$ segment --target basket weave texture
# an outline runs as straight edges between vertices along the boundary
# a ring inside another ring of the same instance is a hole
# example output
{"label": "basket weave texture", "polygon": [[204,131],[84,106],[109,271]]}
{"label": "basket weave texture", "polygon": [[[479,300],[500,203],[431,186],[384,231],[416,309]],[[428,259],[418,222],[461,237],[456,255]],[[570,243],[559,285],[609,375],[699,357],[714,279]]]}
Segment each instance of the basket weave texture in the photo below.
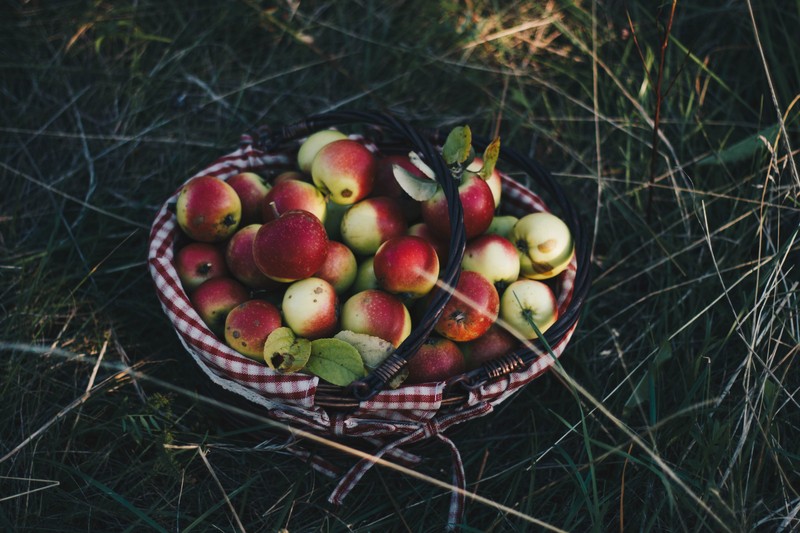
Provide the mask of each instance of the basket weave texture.
{"label": "basket weave texture", "polygon": [[[520,369],[491,378],[459,391],[449,391],[445,382],[405,386],[392,390],[382,390],[367,400],[355,401],[345,390],[320,383],[319,378],[302,373],[281,374],[232,350],[209,330],[192,306],[179,280],[173,261],[176,241],[182,236],[171,206],[175,202],[180,187],[164,203],[153,221],[149,240],[148,263],[160,303],[179,339],[197,365],[213,383],[251,403],[258,414],[306,431],[334,438],[356,438],[376,457],[386,457],[410,464],[418,463],[419,458],[403,451],[404,446],[434,437],[449,447],[453,461],[453,482],[456,487],[465,487],[464,473],[457,447],[442,433],[450,427],[492,412],[493,408],[549,369],[563,352],[578,324],[575,319],[550,346],[551,352],[534,356]],[[226,179],[238,173],[248,171],[263,174],[284,170],[295,163],[292,150],[263,151],[258,144],[257,136],[246,134],[241,137],[239,149],[219,158],[192,177],[211,176]],[[519,217],[532,212],[549,210],[543,199],[508,175],[502,175],[503,194],[502,213]],[[583,302],[583,291],[579,302],[574,297],[580,259],[574,258],[569,267],[556,280],[559,314],[574,313],[574,307]],[[362,458],[343,476],[330,498],[332,503],[339,503],[375,461]],[[463,509],[463,494],[454,490],[451,501],[449,524],[458,523]],[[314,455],[312,465],[324,473],[338,475],[328,463]],[[372,150],[379,150],[379,145],[364,141]]]}

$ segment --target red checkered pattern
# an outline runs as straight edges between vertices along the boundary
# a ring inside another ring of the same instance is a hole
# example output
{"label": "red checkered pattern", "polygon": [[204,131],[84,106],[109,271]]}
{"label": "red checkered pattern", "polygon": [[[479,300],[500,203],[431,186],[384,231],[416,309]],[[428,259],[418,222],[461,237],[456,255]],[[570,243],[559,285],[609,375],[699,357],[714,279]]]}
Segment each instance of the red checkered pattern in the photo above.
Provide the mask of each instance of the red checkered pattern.
{"label": "red checkered pattern", "polygon": [[[416,465],[420,458],[401,449],[405,446],[434,437],[449,448],[453,463],[453,485],[462,490],[465,486],[464,471],[457,448],[442,432],[450,427],[490,413],[494,407],[547,370],[556,361],[550,354],[543,354],[528,368],[492,380],[470,393],[464,405],[442,407],[445,383],[435,383],[407,386],[381,392],[349,414],[329,413],[314,402],[319,378],[303,374],[283,375],[237,353],[214,336],[192,307],[173,266],[173,244],[180,231],[174,216],[169,207],[177,198],[178,190],[163,204],[151,228],[148,257],[149,267],[161,305],[182,343],[197,364],[214,383],[265,407],[269,416],[278,421],[315,433],[332,437],[357,437],[370,447],[374,458],[386,457],[404,464]],[[193,177],[210,175],[225,179],[240,172],[285,169],[293,160],[289,154],[266,154],[255,148],[249,136],[243,136],[239,149],[218,159]],[[531,212],[549,210],[541,198],[509,176],[503,175],[503,204],[507,214],[522,216]],[[330,497],[331,503],[340,503],[376,460],[362,459],[346,473]],[[574,262],[559,278],[559,310],[565,310],[571,299],[576,267]],[[329,462],[292,444],[291,451],[325,474],[339,476],[338,470]],[[453,491],[448,524],[457,525],[462,514],[464,499],[460,491]],[[553,347],[553,354],[559,358],[573,333],[574,327]]]}

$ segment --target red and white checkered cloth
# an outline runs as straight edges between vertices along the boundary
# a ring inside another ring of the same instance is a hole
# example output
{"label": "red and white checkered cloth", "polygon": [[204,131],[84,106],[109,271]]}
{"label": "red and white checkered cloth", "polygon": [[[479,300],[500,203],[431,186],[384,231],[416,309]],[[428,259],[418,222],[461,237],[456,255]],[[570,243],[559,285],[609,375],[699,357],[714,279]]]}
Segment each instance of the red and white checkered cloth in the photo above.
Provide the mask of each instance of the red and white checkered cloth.
{"label": "red and white checkered cloth", "polygon": [[[239,354],[218,339],[207,327],[193,308],[173,266],[174,242],[180,231],[170,206],[177,198],[179,187],[160,209],[151,228],[148,258],[149,268],[163,309],[183,344],[196,363],[214,383],[265,408],[263,414],[283,423],[318,434],[333,437],[359,437],[370,447],[373,457],[387,457],[406,464],[419,463],[419,458],[401,449],[405,446],[434,436],[450,449],[453,465],[453,486],[462,490],[465,486],[464,471],[457,448],[443,433],[447,428],[490,413],[494,407],[547,370],[556,361],[548,355],[541,356],[527,368],[489,381],[471,392],[463,405],[442,407],[445,383],[421,384],[383,391],[348,414],[330,413],[315,403],[318,377],[299,373],[286,375],[275,372],[264,365]],[[224,179],[244,171],[263,172],[291,167],[294,156],[286,153],[267,154],[255,148],[251,138],[244,135],[239,149],[218,159],[192,177],[212,175]],[[540,197],[507,175],[503,175],[503,204],[505,213],[517,216],[548,209]],[[329,501],[339,504],[375,461],[363,458],[345,474],[331,496]],[[558,309],[563,312],[571,300],[576,267],[575,260],[558,279]],[[464,501],[463,492],[453,491],[448,523],[455,526],[461,519]],[[304,456],[321,472],[336,475],[334,468],[325,460],[296,448],[298,455]],[[574,327],[552,348],[556,357],[560,356],[574,331]]]}

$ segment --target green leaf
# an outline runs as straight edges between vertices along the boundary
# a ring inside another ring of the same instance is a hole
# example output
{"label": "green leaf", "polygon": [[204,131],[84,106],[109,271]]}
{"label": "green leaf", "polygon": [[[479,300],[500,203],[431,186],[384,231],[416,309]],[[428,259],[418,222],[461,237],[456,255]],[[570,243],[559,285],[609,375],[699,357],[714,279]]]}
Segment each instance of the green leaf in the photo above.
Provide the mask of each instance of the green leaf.
{"label": "green leaf", "polygon": [[717,153],[698,161],[697,165],[724,164],[734,163],[754,156],[762,152],[766,147],[766,143],[772,144],[775,140],[779,131],[779,125],[776,124],[762,130],[751,136],[745,138]]}
{"label": "green leaf", "polygon": [[348,343],[339,339],[331,338],[325,338],[311,341],[311,355],[306,366],[306,370],[326,381],[335,385],[346,386],[355,380],[364,377],[366,373],[361,357],[355,347]]}
{"label": "green leaf", "polygon": [[442,155],[448,166],[461,166],[470,157],[472,137],[469,126],[457,126],[449,134],[443,146]]}
{"label": "green leaf", "polygon": [[348,330],[341,330],[333,338],[344,341],[353,346],[358,352],[363,362],[364,366],[370,369],[375,369],[392,354],[395,350],[394,346],[389,342],[378,337],[362,333],[358,333]]}
{"label": "green leaf", "polygon": [[500,138],[496,137],[485,149],[483,155],[483,167],[479,172],[479,176],[486,181],[493,173],[500,153]]}
{"label": "green leaf", "polygon": [[400,165],[394,164],[392,166],[395,179],[400,186],[412,199],[422,202],[427,200],[433,197],[439,189],[438,183],[431,179],[423,179],[414,175]]}
{"label": "green leaf", "polygon": [[304,368],[309,360],[311,353],[311,342],[306,339],[296,337],[293,331],[287,327],[281,327],[274,330],[268,337],[264,346],[264,359],[266,364],[272,369],[282,373],[289,373],[296,372]]}

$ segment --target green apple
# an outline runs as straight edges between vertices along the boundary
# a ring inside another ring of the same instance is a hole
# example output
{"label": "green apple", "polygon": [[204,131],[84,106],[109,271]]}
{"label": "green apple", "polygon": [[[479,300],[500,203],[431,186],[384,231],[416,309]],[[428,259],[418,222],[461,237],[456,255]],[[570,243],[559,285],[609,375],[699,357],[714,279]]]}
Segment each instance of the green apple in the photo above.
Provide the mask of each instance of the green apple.
{"label": "green apple", "polygon": [[531,320],[542,334],[557,321],[558,313],[556,299],[552,290],[543,282],[527,279],[522,279],[511,284],[504,291],[500,300],[500,318],[504,326],[506,326],[517,335],[525,339],[534,339],[539,336],[530,324]]}
{"label": "green apple", "polygon": [[521,273],[525,278],[540,280],[551,278],[557,275],[566,269],[574,255],[574,244],[569,228],[561,219],[550,213],[542,212],[527,214],[517,222],[509,234],[508,239],[515,245],[519,252]]}

